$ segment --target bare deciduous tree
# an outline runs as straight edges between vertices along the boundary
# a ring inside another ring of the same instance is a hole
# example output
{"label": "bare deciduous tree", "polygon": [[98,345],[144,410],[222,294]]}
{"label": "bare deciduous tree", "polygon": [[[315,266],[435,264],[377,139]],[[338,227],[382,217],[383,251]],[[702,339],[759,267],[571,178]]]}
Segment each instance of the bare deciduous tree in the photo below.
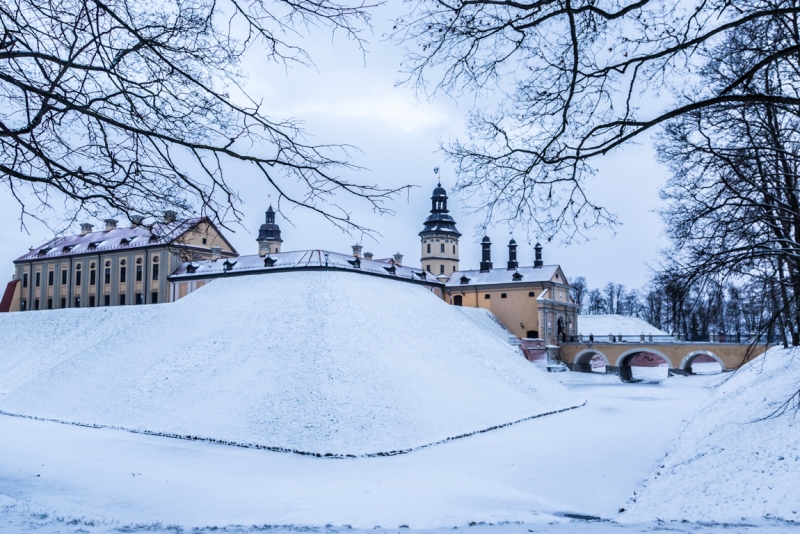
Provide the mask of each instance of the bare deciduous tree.
{"label": "bare deciduous tree", "polygon": [[[734,93],[775,96],[775,102],[722,103],[694,110],[670,121],[659,141],[659,155],[671,167],[672,175],[663,196],[670,203],[664,214],[674,247],[669,267],[685,285],[724,279],[749,284],[760,289],[765,299],[764,308],[775,312],[758,327],[770,329],[776,323],[786,345],[800,345],[800,172],[800,53],[799,16],[793,13],[756,20],[740,27],[710,52],[710,60],[702,72],[707,87],[714,91],[722,91],[737,80],[744,78]],[[765,49],[771,42],[796,42],[794,53],[785,53],[780,64],[769,64],[755,71],[752,64],[761,62],[756,51]]]}
{"label": "bare deciduous tree", "polygon": [[[361,197],[373,208],[383,211],[382,201],[397,191],[353,182],[336,175],[354,168],[347,146],[309,144],[299,122],[271,118],[262,103],[252,100],[243,89],[239,61],[248,50],[258,51],[264,62],[303,63],[309,60],[303,49],[284,39],[320,25],[358,40],[360,28],[368,22],[367,5],[310,0],[257,0],[217,2],[208,0],[9,0],[0,2],[0,178],[22,204],[23,212],[40,216],[42,207],[57,204],[72,217],[113,213],[151,215],[166,209],[201,213],[219,221],[238,220],[237,190],[228,177],[243,172],[272,186],[278,200],[312,209],[344,229],[364,230],[330,199],[339,191]],[[293,180],[300,182],[300,190],[289,185]]]}
{"label": "bare deciduous tree", "polygon": [[793,35],[778,36],[738,50],[748,57],[748,67],[727,81],[675,100],[668,98],[690,84],[699,67],[708,61],[718,44],[744,25],[758,25],[777,19],[790,20],[800,12],[799,0],[527,0],[409,0],[410,11],[397,23],[393,37],[408,43],[407,82],[424,92],[457,95],[470,91],[487,94],[497,104],[471,114],[468,139],[445,145],[444,150],[457,165],[460,190],[479,199],[475,205],[487,211],[487,217],[532,224],[548,238],[564,230],[568,239],[594,226],[615,222],[613,216],[590,199],[583,186],[597,158],[674,118],[721,105],[798,105],[797,95],[755,90],[750,81],[794,57],[800,45]]}

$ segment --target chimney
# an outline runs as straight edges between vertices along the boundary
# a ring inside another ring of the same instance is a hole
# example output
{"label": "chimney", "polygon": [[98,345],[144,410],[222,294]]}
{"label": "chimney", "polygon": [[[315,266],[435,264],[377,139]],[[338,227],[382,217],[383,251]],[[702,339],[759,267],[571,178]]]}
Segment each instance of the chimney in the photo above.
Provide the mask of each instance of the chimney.
{"label": "chimney", "polygon": [[171,223],[176,221],[177,217],[177,212],[172,210],[167,210],[163,212],[163,222],[166,223]]}
{"label": "chimney", "polygon": [[118,221],[114,219],[107,219],[104,221],[105,225],[105,231],[115,230],[117,227],[117,223]]}
{"label": "chimney", "polygon": [[403,255],[398,252],[393,257],[396,266],[402,266]]}
{"label": "chimney", "polygon": [[212,260],[216,260],[220,258],[222,250],[220,246],[212,246],[211,249],[211,258]]}
{"label": "chimney", "polygon": [[81,231],[80,235],[83,236],[88,235],[86,234],[92,233],[93,229],[93,225],[89,223],[81,223],[80,228],[81,226]]}
{"label": "chimney", "polygon": [[517,253],[517,245],[514,239],[512,238],[508,245],[509,251],[509,257],[507,269],[510,270],[514,270],[518,268]]}
{"label": "chimney", "polygon": [[535,252],[535,256],[534,267],[541,267],[543,266],[542,255],[542,246],[537,242],[534,248]]}
{"label": "chimney", "polygon": [[489,237],[485,236],[482,240],[482,260],[480,263],[480,272],[488,272],[492,269],[491,254],[491,242]]}
{"label": "chimney", "polygon": [[362,248],[364,248],[360,245],[353,245],[352,248],[352,252],[355,257],[360,259],[362,256]]}
{"label": "chimney", "polygon": [[129,217],[133,225],[137,227],[141,225],[144,219],[144,217],[140,215],[133,215]]}
{"label": "chimney", "polygon": [[364,259],[371,260],[373,259],[373,253],[369,252],[366,252],[363,254],[364,258]]}

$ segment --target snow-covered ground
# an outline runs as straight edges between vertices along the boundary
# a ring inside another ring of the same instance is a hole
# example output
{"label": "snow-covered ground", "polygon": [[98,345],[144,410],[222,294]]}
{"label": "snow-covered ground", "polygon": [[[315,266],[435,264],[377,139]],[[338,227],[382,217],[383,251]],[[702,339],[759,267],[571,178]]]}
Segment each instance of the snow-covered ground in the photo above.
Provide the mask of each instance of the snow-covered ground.
{"label": "snow-covered ground", "polygon": [[556,383],[522,357],[518,351],[421,286],[352,273],[332,272],[294,272],[218,279],[174,304],[113,309],[75,309],[0,315],[0,411],[68,422],[194,437],[320,454],[359,455],[407,450],[545,414],[581,406],[584,400]]}
{"label": "snow-covered ground", "polygon": [[453,308],[458,310],[487,331],[507,344],[512,339],[517,340],[516,336],[503,325],[488,309],[482,308],[463,307],[459,306]]}
{"label": "snow-covered ground", "polygon": [[716,389],[688,424],[656,471],[627,506],[629,510],[620,519],[635,522],[656,519],[702,521],[712,517],[717,521],[740,521],[744,518],[768,517],[800,523],[800,412],[800,398],[791,396],[800,389],[800,351],[775,348],[731,375]]}
{"label": "snow-covered ground", "polygon": [[[706,386],[721,377],[673,377],[661,385],[606,383],[606,376],[586,375],[578,376],[569,387],[576,396],[588,398],[587,406],[555,416],[548,416],[403,455],[377,458],[326,459],[82,427],[0,415],[0,493],[22,501],[31,512],[57,517],[112,521],[117,525],[162,523],[192,527],[235,525],[350,525],[356,528],[440,528],[467,525],[471,522],[547,524],[566,512],[615,519],[636,486],[649,477],[682,426],[707,395]],[[574,373],[553,373],[560,378]]]}
{"label": "snow-covered ground", "polygon": [[668,335],[668,333],[659,329],[640,318],[620,315],[606,314],[608,315],[578,315],[578,331],[579,335],[587,336],[593,334],[595,337],[612,335],[638,335],[642,334],[649,335]]}

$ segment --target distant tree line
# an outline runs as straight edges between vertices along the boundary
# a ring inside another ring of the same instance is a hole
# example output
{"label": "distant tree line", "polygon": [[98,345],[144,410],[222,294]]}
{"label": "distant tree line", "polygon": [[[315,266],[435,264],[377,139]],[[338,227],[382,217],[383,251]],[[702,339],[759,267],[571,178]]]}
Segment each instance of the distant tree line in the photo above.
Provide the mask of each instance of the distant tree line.
{"label": "distant tree line", "polygon": [[709,339],[710,335],[724,335],[727,340],[745,342],[756,336],[780,343],[790,343],[789,339],[784,340],[777,321],[772,320],[778,311],[776,306],[777,298],[769,284],[736,284],[732,282],[716,282],[708,281],[687,286],[668,272],[657,273],[642,289],[628,289],[622,284],[610,282],[602,288],[589,288],[585,277],[579,276],[571,281],[571,292],[574,302],[581,306],[580,313],[586,315],[615,314],[640,318],[660,329],[690,341],[700,341]]}

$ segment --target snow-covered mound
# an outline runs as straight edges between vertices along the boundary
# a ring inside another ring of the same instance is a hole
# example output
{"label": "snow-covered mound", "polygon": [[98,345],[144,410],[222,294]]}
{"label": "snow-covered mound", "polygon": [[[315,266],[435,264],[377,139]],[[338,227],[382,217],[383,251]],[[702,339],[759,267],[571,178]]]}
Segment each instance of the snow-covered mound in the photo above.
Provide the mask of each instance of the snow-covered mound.
{"label": "snow-covered mound", "polygon": [[579,335],[587,336],[591,334],[595,336],[612,335],[637,335],[641,334],[650,335],[668,335],[668,333],[663,331],[648,323],[641,318],[621,315],[607,314],[609,315],[578,315],[578,331]]}
{"label": "snow-covered mound", "polygon": [[800,407],[796,395],[788,405],[784,405],[800,388],[800,352],[777,348],[747,364],[713,390],[709,397],[690,421],[652,478],[640,489],[621,519],[634,522],[658,519],[719,522],[738,522],[744,519],[769,517],[795,522],[800,521],[800,417],[795,410]]}
{"label": "snow-covered mound", "polygon": [[499,339],[506,343],[513,339],[517,339],[515,335],[506,328],[488,309],[483,308],[461,307],[454,307],[461,312],[474,322]]}
{"label": "snow-covered mound", "polygon": [[148,317],[157,309],[166,305],[161,304],[150,306],[126,306],[38,311],[34,313],[4,313],[0,315],[0,397],[56,365],[94,346],[105,343],[112,337],[128,331],[144,318]]}
{"label": "snow-covered mound", "polygon": [[[325,454],[367,454],[408,449],[579,405],[583,402],[524,359],[516,351],[422,287],[381,278],[341,272],[289,272],[218,279],[174,304],[140,307],[140,316],[97,309],[3,314],[0,329],[17,330],[15,345],[0,347],[0,377],[11,371],[17,378],[6,384],[6,394],[0,397],[0,411],[43,418],[205,438]],[[35,371],[26,369],[15,351],[27,343],[53,358],[45,366],[38,358]],[[29,321],[29,328],[19,328],[19,321]]]}

